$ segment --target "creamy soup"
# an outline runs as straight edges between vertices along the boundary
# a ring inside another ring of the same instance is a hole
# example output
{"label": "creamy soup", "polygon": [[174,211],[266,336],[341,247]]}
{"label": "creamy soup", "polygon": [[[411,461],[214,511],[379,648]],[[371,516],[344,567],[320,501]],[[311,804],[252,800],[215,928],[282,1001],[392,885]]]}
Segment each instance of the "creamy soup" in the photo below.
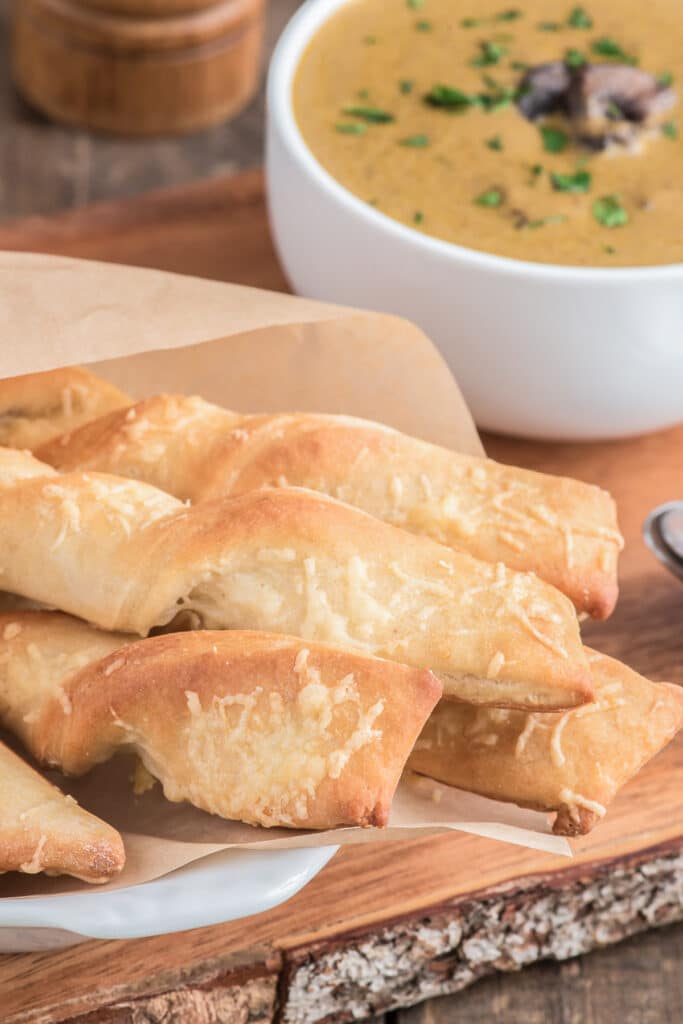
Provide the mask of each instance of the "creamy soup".
{"label": "creamy soup", "polygon": [[683,0],[587,0],[581,7],[557,0],[524,0],[508,7],[497,0],[350,0],[325,23],[302,56],[294,84],[294,108],[302,134],[317,159],[342,185],[389,216],[428,234],[476,249],[520,259],[572,265],[630,266],[683,262],[683,145],[678,126],[683,80]]}

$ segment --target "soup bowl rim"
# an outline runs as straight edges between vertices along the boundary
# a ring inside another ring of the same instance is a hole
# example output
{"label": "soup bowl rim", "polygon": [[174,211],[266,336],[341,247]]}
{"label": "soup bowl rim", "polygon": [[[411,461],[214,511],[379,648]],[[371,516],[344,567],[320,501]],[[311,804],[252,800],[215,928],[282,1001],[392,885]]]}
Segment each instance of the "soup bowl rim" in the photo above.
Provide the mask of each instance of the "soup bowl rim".
{"label": "soup bowl rim", "polygon": [[651,282],[683,276],[683,262],[613,267],[557,264],[550,262],[523,260],[465,246],[430,235],[404,224],[361,199],[343,185],[323,166],[305,140],[296,119],[293,100],[294,79],[305,50],[317,32],[339,8],[349,3],[363,0],[306,0],[284,29],[271,58],[267,83],[267,111],[272,127],[276,129],[302,172],[313,180],[329,199],[366,222],[368,227],[429,254],[478,267],[482,270],[573,284],[598,283],[603,284],[634,283],[639,280]]}

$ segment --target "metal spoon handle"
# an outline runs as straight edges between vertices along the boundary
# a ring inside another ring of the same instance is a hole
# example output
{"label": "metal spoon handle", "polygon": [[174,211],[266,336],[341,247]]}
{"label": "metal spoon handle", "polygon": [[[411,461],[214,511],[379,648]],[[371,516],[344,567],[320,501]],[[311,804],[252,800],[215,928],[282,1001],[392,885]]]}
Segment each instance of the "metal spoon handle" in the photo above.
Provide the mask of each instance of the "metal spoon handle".
{"label": "metal spoon handle", "polygon": [[657,507],[651,511],[643,525],[643,534],[646,543],[661,563],[680,579],[683,580],[683,501],[672,501]]}

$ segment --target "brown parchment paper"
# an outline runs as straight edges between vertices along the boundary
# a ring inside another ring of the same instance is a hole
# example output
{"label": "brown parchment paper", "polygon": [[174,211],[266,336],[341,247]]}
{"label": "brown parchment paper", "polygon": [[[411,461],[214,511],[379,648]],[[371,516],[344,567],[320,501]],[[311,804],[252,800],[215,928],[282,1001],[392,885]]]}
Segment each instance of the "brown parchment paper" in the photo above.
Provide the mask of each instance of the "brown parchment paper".
{"label": "brown parchment paper", "polygon": [[[2,252],[0,256],[0,377],[84,363],[138,398],[164,390],[196,394],[241,412],[293,410],[339,412],[375,419],[415,435],[469,454],[484,451],[458,386],[434,346],[416,326],[395,317],[347,309],[276,293],[145,269],[37,254]],[[214,818],[191,807],[166,802],[158,787],[140,797],[131,796],[131,766],[119,758],[77,781],[51,777],[84,806],[119,828],[125,838],[128,862],[124,874],[107,888],[149,881],[194,860],[228,848],[264,849],[374,842],[454,829],[562,855],[572,855],[567,840],[551,835],[546,816],[472,795],[412,775],[402,780],[394,802],[389,828],[384,830],[347,828],[321,833],[269,830]],[[8,875],[0,879],[0,897],[72,892],[92,888],[73,880]]]}

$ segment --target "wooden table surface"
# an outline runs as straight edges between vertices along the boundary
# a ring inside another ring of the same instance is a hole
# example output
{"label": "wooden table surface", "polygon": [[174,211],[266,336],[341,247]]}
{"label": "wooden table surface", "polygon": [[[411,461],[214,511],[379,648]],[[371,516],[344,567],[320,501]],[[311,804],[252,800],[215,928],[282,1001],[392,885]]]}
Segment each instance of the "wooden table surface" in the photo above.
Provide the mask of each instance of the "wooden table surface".
{"label": "wooden table surface", "polygon": [[[98,138],[52,126],[29,110],[11,91],[7,54],[7,24],[11,0],[0,0],[0,218],[7,219],[77,207],[99,199],[122,197],[203,177],[221,175],[261,163],[263,104],[262,94],[233,123],[189,138],[140,142]],[[420,1024],[461,1021],[476,1024],[499,1018],[507,1024],[617,1024],[661,1024],[683,1020],[683,924],[655,931],[598,953],[562,964],[550,963],[530,968],[515,976],[496,975],[455,996],[430,1001],[412,1009],[386,1015],[400,1024]],[[269,47],[289,14],[298,6],[298,0],[271,0],[268,39]],[[0,1022],[2,1018],[2,998],[0,993]]]}

